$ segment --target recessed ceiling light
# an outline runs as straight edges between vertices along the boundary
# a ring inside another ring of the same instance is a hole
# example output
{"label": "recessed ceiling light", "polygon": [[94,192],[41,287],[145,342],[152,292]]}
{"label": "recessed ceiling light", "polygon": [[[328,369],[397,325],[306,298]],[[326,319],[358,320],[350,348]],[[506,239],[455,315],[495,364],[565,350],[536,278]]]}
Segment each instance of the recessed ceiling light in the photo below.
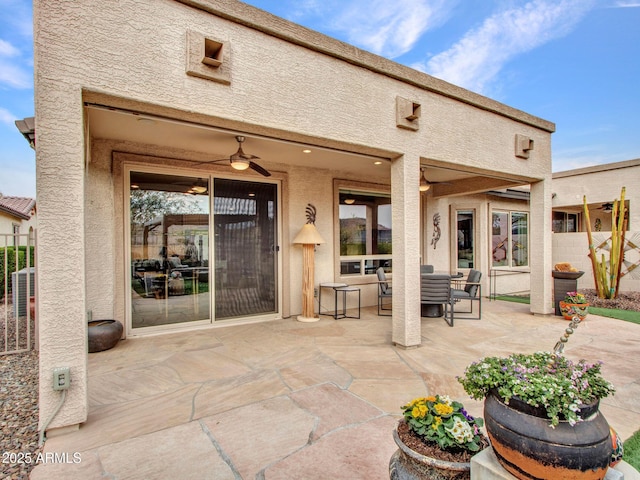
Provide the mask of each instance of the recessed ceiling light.
{"label": "recessed ceiling light", "polygon": [[138,189],[141,187],[137,184],[131,184],[130,187],[132,189]]}
{"label": "recessed ceiling light", "polygon": [[306,154],[311,153],[311,150],[309,149],[305,149],[301,151]]}
{"label": "recessed ceiling light", "polygon": [[376,161],[375,160],[374,165],[381,165],[382,163],[382,161]]}

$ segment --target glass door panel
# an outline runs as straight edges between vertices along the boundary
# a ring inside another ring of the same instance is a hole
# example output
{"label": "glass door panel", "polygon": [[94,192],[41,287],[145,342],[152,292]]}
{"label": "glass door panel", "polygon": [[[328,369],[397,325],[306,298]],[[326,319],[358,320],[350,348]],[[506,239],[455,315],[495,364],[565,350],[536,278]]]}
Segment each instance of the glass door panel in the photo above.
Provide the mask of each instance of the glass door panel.
{"label": "glass door panel", "polygon": [[215,298],[214,302],[216,320],[245,316],[273,313],[277,312],[277,263],[276,258],[277,234],[277,187],[273,184],[223,179],[214,179],[214,217]]}
{"label": "glass door panel", "polygon": [[210,320],[209,263],[209,200],[207,180],[182,176],[140,172],[130,172],[131,277],[131,307],[132,329],[206,320]]}
{"label": "glass door panel", "polygon": [[475,268],[475,254],[474,241],[475,237],[474,228],[474,210],[457,210],[457,268]]}

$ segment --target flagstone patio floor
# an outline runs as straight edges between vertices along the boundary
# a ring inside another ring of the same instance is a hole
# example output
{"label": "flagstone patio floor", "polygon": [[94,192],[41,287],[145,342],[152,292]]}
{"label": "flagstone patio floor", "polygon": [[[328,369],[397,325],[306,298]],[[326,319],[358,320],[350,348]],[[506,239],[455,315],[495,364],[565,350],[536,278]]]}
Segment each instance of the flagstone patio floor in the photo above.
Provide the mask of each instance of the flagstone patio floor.
{"label": "flagstone patio floor", "polygon": [[[378,316],[375,307],[362,309],[361,318],[336,320],[324,315],[316,323],[301,323],[292,318],[264,323],[218,328],[124,340],[111,350],[89,355],[89,413],[87,421],[75,432],[49,438],[43,451],[57,454],[57,460],[39,465],[32,471],[31,479],[258,479],[389,479],[388,461],[396,449],[391,433],[400,417],[400,407],[414,397],[440,393],[463,402],[472,415],[482,416],[482,402],[470,400],[456,379],[468,364],[484,356],[552,349],[568,324],[562,317],[530,315],[528,305],[483,299],[482,321],[457,320],[453,329],[440,318],[422,318],[422,343],[419,348],[403,349],[391,345],[391,318]],[[592,315],[570,337],[564,353],[574,359],[602,360],[604,376],[617,387],[616,395],[601,401],[601,411],[624,440],[640,428],[640,325]]]}

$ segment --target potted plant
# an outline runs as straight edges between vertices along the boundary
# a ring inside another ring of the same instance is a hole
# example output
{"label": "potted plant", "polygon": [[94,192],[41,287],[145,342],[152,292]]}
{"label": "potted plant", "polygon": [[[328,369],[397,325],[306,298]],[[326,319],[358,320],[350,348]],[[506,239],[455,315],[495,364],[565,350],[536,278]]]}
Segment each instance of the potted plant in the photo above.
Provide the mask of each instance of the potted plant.
{"label": "potted plant", "polygon": [[[458,378],[467,393],[474,399],[485,399],[484,414],[487,432],[496,456],[505,469],[518,478],[569,478],[573,478],[604,479],[613,452],[609,425],[598,410],[599,400],[614,393],[614,387],[601,376],[601,362],[590,363],[585,360],[574,362],[559,354],[564,344],[561,340],[554,353],[538,352],[531,354],[513,354],[506,357],[486,357],[468,366],[463,376]],[[564,343],[573,329],[569,327],[564,337]]]}
{"label": "potted plant", "polygon": [[560,311],[566,320],[571,320],[576,316],[582,320],[587,316],[589,304],[584,295],[575,291],[567,292],[564,300],[559,302]]}
{"label": "potted plant", "polygon": [[470,478],[470,461],[472,456],[488,446],[488,441],[480,430],[484,423],[482,418],[475,418],[466,411],[461,403],[451,400],[446,394],[416,398],[402,407],[403,416],[394,432],[394,439],[399,448],[391,459],[390,466],[390,479],[434,478],[465,479]]}

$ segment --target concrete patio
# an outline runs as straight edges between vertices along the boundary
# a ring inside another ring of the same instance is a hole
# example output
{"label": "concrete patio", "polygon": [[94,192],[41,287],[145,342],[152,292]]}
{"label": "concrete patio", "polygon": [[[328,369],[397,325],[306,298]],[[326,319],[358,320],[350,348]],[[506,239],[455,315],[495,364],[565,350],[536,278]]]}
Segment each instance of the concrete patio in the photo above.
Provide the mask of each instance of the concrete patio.
{"label": "concrete patio", "polygon": [[[231,479],[389,479],[388,462],[396,448],[391,433],[400,416],[400,406],[415,397],[438,393],[463,401],[472,414],[482,416],[482,403],[470,400],[456,380],[468,364],[484,356],[552,349],[568,324],[560,317],[531,316],[526,305],[484,299],[482,321],[457,321],[453,329],[440,318],[422,320],[422,347],[405,351],[391,345],[391,317],[377,317],[375,307],[363,309],[361,319],[336,320],[325,315],[316,323],[299,323],[292,318],[267,323],[211,329],[127,340],[108,351],[89,355],[89,418],[78,431],[47,439],[44,452],[71,453],[55,462],[37,465],[30,479],[162,479],[166,478]],[[640,326],[591,314],[571,337],[565,351],[568,357],[604,361],[603,373],[617,388],[616,395],[601,402],[601,411],[624,440],[640,427],[640,358],[636,352],[640,343]]]}

